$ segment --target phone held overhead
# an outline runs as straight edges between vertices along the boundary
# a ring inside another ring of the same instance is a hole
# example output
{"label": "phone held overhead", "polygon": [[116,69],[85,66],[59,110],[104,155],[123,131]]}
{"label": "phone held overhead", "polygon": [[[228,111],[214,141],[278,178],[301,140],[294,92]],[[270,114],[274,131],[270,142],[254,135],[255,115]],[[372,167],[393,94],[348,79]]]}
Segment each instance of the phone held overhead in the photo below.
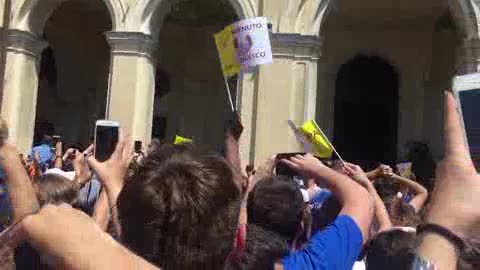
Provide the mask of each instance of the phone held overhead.
{"label": "phone held overhead", "polygon": [[119,129],[120,125],[118,121],[102,120],[97,120],[95,127],[95,157],[98,161],[102,162],[108,160],[114,151],[117,143],[119,139]]}
{"label": "phone held overhead", "polygon": [[477,170],[480,170],[480,73],[470,74],[456,77],[453,82],[453,89],[456,99],[464,130],[465,141],[468,147],[472,159],[476,166]]}

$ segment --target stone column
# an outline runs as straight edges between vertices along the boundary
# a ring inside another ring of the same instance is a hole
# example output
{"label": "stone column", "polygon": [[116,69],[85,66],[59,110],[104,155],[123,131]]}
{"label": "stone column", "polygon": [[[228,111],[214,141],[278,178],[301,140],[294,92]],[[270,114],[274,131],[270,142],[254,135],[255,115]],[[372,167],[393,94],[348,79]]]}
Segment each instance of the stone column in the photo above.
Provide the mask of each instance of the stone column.
{"label": "stone column", "polygon": [[479,71],[480,57],[480,39],[476,38],[471,39],[465,39],[459,51],[458,64],[458,74],[465,74],[477,72]]}
{"label": "stone column", "polygon": [[155,80],[155,73],[156,45],[151,36],[138,32],[108,32],[106,35],[111,48],[111,64],[109,80],[109,88],[107,100],[107,118],[113,120],[119,121],[122,127],[131,135],[133,140],[137,140],[142,141],[146,144],[150,142],[151,138],[153,115]]}
{"label": "stone column", "polygon": [[1,110],[2,116],[8,122],[11,141],[15,144],[21,153],[27,154],[31,148],[34,134],[38,86],[39,62],[42,50],[46,47],[47,43],[30,33],[25,31],[9,29],[5,33],[5,48],[6,52],[4,86],[2,104]]}
{"label": "stone column", "polygon": [[291,120],[298,126],[308,119],[315,119],[317,84],[317,64],[320,52],[320,40],[314,36],[308,36],[297,34],[277,33],[272,35],[272,46],[274,57],[274,63],[260,67],[257,90],[255,99],[256,103],[256,113],[254,123],[254,132],[252,142],[255,147],[255,163],[257,164],[274,154],[280,152],[288,152],[303,151],[286,121]]}

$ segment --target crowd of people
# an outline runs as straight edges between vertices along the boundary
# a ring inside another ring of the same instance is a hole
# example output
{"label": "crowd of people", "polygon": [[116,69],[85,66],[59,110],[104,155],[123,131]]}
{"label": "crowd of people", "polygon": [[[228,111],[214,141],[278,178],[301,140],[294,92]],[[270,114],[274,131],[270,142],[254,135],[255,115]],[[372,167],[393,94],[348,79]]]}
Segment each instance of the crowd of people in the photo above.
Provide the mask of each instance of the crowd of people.
{"label": "crowd of people", "polygon": [[[93,146],[83,149],[70,148],[63,152],[62,141],[56,141],[53,153],[40,144],[32,150],[31,158],[26,162],[9,141],[5,124],[0,127],[0,182],[8,192],[0,192],[0,211],[6,214],[0,220],[3,226],[0,235],[0,269],[223,269],[227,270],[246,269],[365,269],[369,270],[386,269],[480,269],[480,178],[465,146],[461,125],[453,97],[449,92],[446,96],[445,121],[445,157],[436,167],[436,173],[429,175],[419,170],[414,180],[402,173],[394,166],[380,164],[375,168],[366,168],[339,160],[321,160],[310,154],[295,155],[284,159],[273,157],[258,166],[242,164],[239,152],[243,129],[239,116],[225,124],[225,148],[223,154],[201,152],[193,143],[178,144],[154,143],[142,152],[135,152],[128,136],[122,133],[111,157],[105,162],[96,161]],[[281,163],[299,176],[283,175],[274,170]]]}

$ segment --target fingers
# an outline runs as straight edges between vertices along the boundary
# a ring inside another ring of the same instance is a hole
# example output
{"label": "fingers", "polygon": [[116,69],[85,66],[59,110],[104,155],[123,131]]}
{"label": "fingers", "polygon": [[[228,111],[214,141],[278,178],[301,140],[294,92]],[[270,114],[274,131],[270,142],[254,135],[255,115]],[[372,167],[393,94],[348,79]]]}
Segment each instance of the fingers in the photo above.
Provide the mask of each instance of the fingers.
{"label": "fingers", "polygon": [[90,155],[92,155],[94,150],[94,144],[90,144],[92,145],[89,145],[87,149],[84,150],[83,154],[87,156]]}
{"label": "fingers", "polygon": [[460,122],[460,119],[454,97],[449,91],[445,97],[445,149],[446,157],[455,157],[468,158],[469,156],[465,143],[463,133],[463,129]]}
{"label": "fingers", "polygon": [[94,155],[89,155],[87,158],[87,163],[89,167],[96,171],[98,167],[99,163],[95,158]]}
{"label": "fingers", "polygon": [[120,157],[124,156],[124,150],[128,142],[128,136],[120,127],[119,132],[119,139],[116,146],[113,154],[111,155],[113,156]]}
{"label": "fingers", "polygon": [[[299,166],[298,162],[292,161],[287,159],[283,159],[281,160],[280,161],[280,162],[286,165],[292,169],[297,170],[301,169],[300,168],[300,164]],[[295,157],[290,158],[293,160],[294,158]]]}

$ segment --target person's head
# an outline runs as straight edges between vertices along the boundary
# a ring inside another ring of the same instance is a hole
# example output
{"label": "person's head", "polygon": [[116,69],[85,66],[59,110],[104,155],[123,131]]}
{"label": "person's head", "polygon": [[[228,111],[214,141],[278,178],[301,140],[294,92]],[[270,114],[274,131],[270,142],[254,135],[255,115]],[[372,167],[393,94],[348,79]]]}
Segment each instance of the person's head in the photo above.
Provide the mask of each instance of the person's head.
{"label": "person's head", "polygon": [[301,227],[301,223],[303,215],[303,211],[305,206],[302,194],[298,186],[292,181],[286,177],[280,176],[274,176],[259,181],[252,190],[249,195],[247,204],[248,220],[249,224],[255,224],[262,227],[267,230],[274,232],[285,238],[289,241],[293,241],[298,231]]}
{"label": "person's head", "polygon": [[413,252],[416,233],[414,232],[404,231],[396,228],[380,233],[371,240],[366,248],[366,254],[367,258],[366,263],[369,270],[384,270],[382,269],[400,270],[409,269],[413,261]]}
{"label": "person's head", "polygon": [[420,223],[420,219],[419,215],[415,211],[415,210],[410,204],[403,202],[403,198],[396,196],[390,196],[384,201],[387,210],[389,214],[393,225],[396,226],[415,226]]}
{"label": "person's head", "polygon": [[215,155],[203,154],[198,152],[189,145],[164,145],[152,150],[139,166],[138,170],[126,180],[125,185],[119,196],[117,203],[123,243],[132,250],[141,256],[164,269],[220,269],[224,267],[228,255],[232,250],[237,227],[238,217],[240,206],[240,191],[234,181],[232,171],[225,160]]}
{"label": "person's head", "polygon": [[240,266],[236,269],[249,270],[264,269],[268,270],[269,269],[273,270],[274,268],[275,261],[287,255],[289,251],[288,241],[276,233],[265,229],[255,224],[248,224],[247,229],[247,236],[245,248],[243,255],[241,268]]}
{"label": "person's head", "polygon": [[340,203],[335,196],[330,196],[321,206],[320,208],[316,208],[312,209],[312,235],[316,232],[324,229],[336,219],[342,208]]}
{"label": "person's head", "polygon": [[51,204],[59,204],[64,203],[74,205],[78,198],[79,191],[79,187],[76,182],[72,181],[65,177],[57,174],[52,173],[48,173],[35,177],[34,182],[34,186],[40,205]]}
{"label": "person's head", "polygon": [[466,240],[466,247],[462,252],[458,261],[458,265],[457,266],[458,270],[476,270],[480,269],[480,238],[474,238]]}
{"label": "person's head", "polygon": [[412,170],[416,177],[418,182],[427,188],[427,190],[432,191],[434,183],[432,181],[435,177],[436,164],[432,154],[427,144],[420,142],[414,142],[407,145],[408,150],[407,155],[407,160],[412,162]]}

